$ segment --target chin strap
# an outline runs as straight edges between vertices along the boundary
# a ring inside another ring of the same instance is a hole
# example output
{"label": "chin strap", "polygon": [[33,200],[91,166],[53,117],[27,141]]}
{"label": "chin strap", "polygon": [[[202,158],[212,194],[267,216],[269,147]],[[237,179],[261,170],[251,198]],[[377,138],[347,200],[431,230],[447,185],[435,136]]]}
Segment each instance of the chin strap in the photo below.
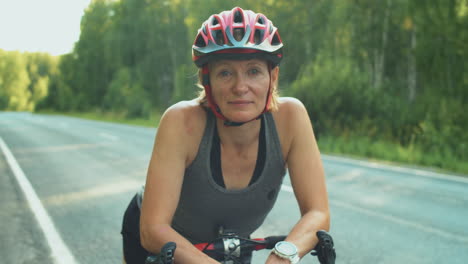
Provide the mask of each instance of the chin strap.
{"label": "chin strap", "polygon": [[208,64],[205,64],[202,68],[202,84],[205,90],[205,94],[207,98],[209,107],[216,116],[224,121],[224,125],[227,126],[237,127],[249,122],[260,119],[263,114],[268,111],[272,96],[271,91],[271,66],[268,62],[269,81],[268,95],[266,101],[264,109],[258,116],[248,121],[242,122],[236,122],[228,120],[222,113],[219,107],[214,100],[210,83],[209,75],[209,71]]}
{"label": "chin strap", "polygon": [[[235,122],[227,120],[223,120],[225,121],[223,122],[224,126],[228,126],[235,127],[241,126],[246,123],[251,121],[243,122]],[[257,118],[253,120],[259,119]]]}

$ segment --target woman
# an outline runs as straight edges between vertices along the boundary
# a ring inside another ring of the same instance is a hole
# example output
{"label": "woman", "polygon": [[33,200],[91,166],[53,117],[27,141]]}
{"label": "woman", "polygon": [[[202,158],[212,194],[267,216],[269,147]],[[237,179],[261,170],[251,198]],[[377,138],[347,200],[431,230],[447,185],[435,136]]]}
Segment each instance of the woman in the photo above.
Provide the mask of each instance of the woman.
{"label": "woman", "polygon": [[124,258],[128,264],[143,263],[148,252],[158,252],[166,242],[172,241],[177,243],[175,258],[176,263],[219,263],[193,247],[193,243],[212,241],[221,226],[243,236],[248,236],[260,226],[276,200],[286,169],[288,169],[294,191],[302,215],[287,237],[288,246],[297,247],[297,255],[286,257],[278,250],[274,250],[265,263],[297,263],[298,259],[311,251],[317,242],[316,231],[329,228],[329,209],[323,170],[311,123],[305,107],[299,100],[291,98],[278,98],[277,89],[279,70],[278,65],[282,58],[282,43],[278,31],[264,15],[237,7],[232,10],[213,15],[201,26],[193,46],[193,60],[200,69],[200,82],[204,90],[198,99],[176,103],[166,111],[161,120],[148,170],[144,198],[138,195],[132,200],[125,214],[122,233],[124,240]]}

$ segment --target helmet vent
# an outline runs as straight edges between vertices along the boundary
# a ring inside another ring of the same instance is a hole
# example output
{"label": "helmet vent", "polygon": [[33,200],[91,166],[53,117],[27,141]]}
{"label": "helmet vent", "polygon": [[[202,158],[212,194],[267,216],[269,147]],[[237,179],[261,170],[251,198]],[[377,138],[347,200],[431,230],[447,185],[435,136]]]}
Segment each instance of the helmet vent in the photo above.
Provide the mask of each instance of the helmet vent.
{"label": "helmet vent", "polygon": [[255,45],[256,43],[257,45],[261,43],[263,39],[264,33],[264,31],[262,30],[256,29],[255,31],[254,38]]}
{"label": "helmet vent", "polygon": [[263,17],[259,17],[257,21],[257,23],[264,25],[265,24],[264,19]]}
{"label": "helmet vent", "polygon": [[214,30],[216,31],[212,31],[212,34],[215,41],[217,45],[222,45],[226,44],[224,42],[224,38],[221,30]]}
{"label": "helmet vent", "polygon": [[214,26],[219,24],[219,22],[217,18],[215,16],[212,21],[212,25]]}
{"label": "helmet vent", "polygon": [[271,44],[273,45],[277,45],[281,44],[281,42],[278,32],[276,32],[272,40]]}
{"label": "helmet vent", "polygon": [[234,39],[237,41],[241,41],[243,39],[245,32],[243,28],[237,28],[233,30]]}
{"label": "helmet vent", "polygon": [[243,18],[242,13],[238,10],[237,10],[234,15],[234,23],[241,23],[243,22]]}
{"label": "helmet vent", "polygon": [[205,47],[206,45],[206,44],[201,34],[199,34],[196,39],[195,44],[195,46],[200,47]]}

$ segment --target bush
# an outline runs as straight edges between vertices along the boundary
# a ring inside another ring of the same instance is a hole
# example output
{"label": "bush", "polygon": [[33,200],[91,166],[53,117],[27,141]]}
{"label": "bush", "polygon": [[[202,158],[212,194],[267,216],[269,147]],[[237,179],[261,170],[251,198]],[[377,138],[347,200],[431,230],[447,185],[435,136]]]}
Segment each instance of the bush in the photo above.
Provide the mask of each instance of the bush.
{"label": "bush", "polygon": [[356,121],[360,121],[366,119],[369,115],[371,105],[372,107],[371,93],[367,87],[368,78],[365,73],[361,72],[351,61],[344,58],[338,58],[336,59],[319,55],[316,62],[311,63],[304,68],[299,76],[298,80],[293,83],[291,89],[293,96],[301,99],[308,110],[313,123],[318,137],[323,133],[342,134],[357,127]]}
{"label": "bush", "polygon": [[104,98],[104,109],[114,111],[124,111],[129,118],[140,117],[148,118],[151,111],[151,105],[148,94],[141,86],[139,83],[132,80],[131,71],[127,68],[121,68],[112,81]]}

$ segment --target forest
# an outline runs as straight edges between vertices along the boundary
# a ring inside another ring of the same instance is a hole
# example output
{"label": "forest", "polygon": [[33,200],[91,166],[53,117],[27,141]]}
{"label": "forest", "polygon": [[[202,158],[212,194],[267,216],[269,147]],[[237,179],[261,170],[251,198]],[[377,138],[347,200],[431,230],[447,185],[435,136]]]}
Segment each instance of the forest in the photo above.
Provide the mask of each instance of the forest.
{"label": "forest", "polygon": [[123,113],[128,118],[147,118],[154,113],[160,113],[174,102],[193,98],[198,92],[196,85],[197,68],[191,62],[191,47],[198,29],[210,15],[238,6],[260,12],[270,18],[278,29],[284,44],[284,58],[280,66],[280,95],[299,98],[308,110],[322,152],[378,159],[433,167],[468,175],[468,68],[468,0],[443,0],[421,1],[393,0],[267,0],[263,1],[167,0],[93,0],[81,20],[81,34],[71,53],[53,57],[46,53],[27,53],[0,50],[0,111],[53,111],[62,113],[95,111]]}

